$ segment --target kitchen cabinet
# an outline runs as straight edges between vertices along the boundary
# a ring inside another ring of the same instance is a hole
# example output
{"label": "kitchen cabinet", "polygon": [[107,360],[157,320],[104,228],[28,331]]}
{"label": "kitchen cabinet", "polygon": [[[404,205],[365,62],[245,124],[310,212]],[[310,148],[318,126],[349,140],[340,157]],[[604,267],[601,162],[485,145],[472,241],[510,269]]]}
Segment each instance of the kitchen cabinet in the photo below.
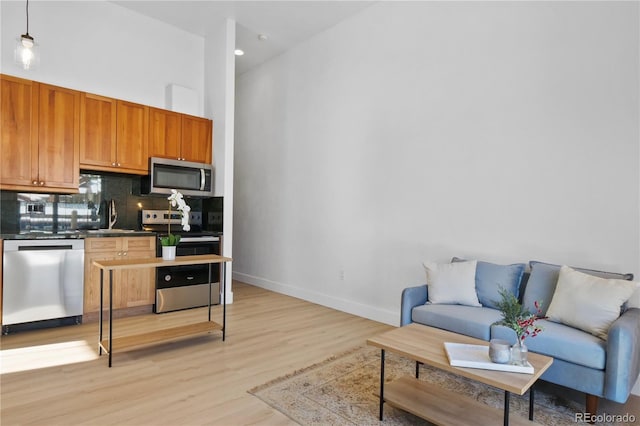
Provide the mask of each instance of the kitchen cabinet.
{"label": "kitchen cabinet", "polygon": [[144,175],[148,173],[148,145],[149,107],[147,106],[92,94],[84,93],[82,97],[81,116],[80,161],[80,167],[89,170],[108,171]]}
{"label": "kitchen cabinet", "polygon": [[9,76],[1,75],[1,105],[0,168],[0,189],[39,192],[71,193],[78,192],[79,180],[80,92],[72,90]]}
{"label": "kitchen cabinet", "polygon": [[194,162],[212,164],[212,121],[208,119],[150,107],[149,150],[149,156],[175,159]]}
{"label": "kitchen cabinet", "polygon": [[81,127],[80,150],[80,163],[83,168],[94,166],[109,168],[116,162],[116,100],[111,98],[104,97],[83,92],[81,106]]}
{"label": "kitchen cabinet", "polygon": [[[84,313],[97,312],[100,307],[100,295],[99,291],[100,279],[100,270],[91,263],[96,260],[144,259],[156,257],[156,242],[154,236],[148,237],[109,237],[89,238],[85,239],[84,282]],[[142,268],[140,269],[114,271],[114,283],[119,284],[114,286],[113,309],[122,309],[155,304],[155,268]],[[108,302],[108,286],[105,285],[103,290],[106,304]]]}

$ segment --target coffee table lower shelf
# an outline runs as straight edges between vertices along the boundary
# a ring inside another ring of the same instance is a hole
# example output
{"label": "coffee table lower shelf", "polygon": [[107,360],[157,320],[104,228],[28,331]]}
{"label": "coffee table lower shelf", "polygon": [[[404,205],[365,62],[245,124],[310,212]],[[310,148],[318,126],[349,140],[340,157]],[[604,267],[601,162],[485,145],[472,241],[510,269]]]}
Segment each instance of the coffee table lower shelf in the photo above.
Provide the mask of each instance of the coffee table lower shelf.
{"label": "coffee table lower shelf", "polygon": [[[503,420],[503,410],[485,405],[479,402],[444,389],[437,385],[431,384],[409,376],[404,376],[390,383],[386,383],[384,387],[384,402],[403,410],[411,413],[437,425],[475,426],[479,425],[502,424]],[[539,424],[514,415],[510,419],[510,425],[535,425]]]}
{"label": "coffee table lower shelf", "polygon": [[[137,347],[173,339],[180,338],[202,333],[218,330],[222,330],[222,325],[212,321],[205,321],[196,323],[137,334],[113,338],[111,344],[112,350],[123,350],[129,348]],[[99,344],[106,353],[108,353],[109,343],[107,339],[103,339]]]}

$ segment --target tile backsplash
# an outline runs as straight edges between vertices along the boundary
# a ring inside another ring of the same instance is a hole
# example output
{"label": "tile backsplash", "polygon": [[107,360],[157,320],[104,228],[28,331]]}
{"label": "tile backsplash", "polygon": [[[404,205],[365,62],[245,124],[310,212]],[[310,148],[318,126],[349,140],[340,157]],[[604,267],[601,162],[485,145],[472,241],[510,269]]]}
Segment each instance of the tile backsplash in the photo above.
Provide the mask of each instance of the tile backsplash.
{"label": "tile backsplash", "polygon": [[[53,194],[21,193],[10,191],[0,191],[0,233],[8,234],[32,231],[41,231],[58,232],[77,229],[95,229],[108,227],[107,216],[107,202],[114,200],[118,216],[114,228],[131,229],[140,229],[140,210],[145,209],[168,209],[168,202],[165,196],[147,195],[140,195],[140,177],[107,173],[95,174],[84,174],[80,174],[80,192],[76,194]],[[205,229],[221,231],[222,197],[215,197],[211,199],[186,198],[187,202],[193,211],[204,211]],[[216,218],[210,223],[206,223],[207,217]]]}

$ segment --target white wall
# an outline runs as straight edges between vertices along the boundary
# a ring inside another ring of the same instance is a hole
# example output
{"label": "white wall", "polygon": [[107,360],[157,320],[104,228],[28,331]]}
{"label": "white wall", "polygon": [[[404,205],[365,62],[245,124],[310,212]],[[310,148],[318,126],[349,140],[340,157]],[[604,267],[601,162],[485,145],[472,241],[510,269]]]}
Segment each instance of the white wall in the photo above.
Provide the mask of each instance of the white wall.
{"label": "white wall", "polygon": [[165,107],[165,87],[171,83],[194,89],[199,95],[198,109],[204,114],[204,39],[106,1],[41,2],[33,1],[29,3],[30,33],[40,45],[41,59],[38,69],[24,71],[13,62],[16,38],[26,31],[25,2],[1,1],[1,56],[0,69],[3,73],[163,108]]}
{"label": "white wall", "polygon": [[448,261],[453,255],[505,263],[535,260],[640,274],[639,25],[638,2],[503,3],[381,2],[240,77],[237,82],[234,260],[235,278],[391,324],[399,324],[400,293],[404,287],[425,283],[422,260]]}
{"label": "white wall", "polygon": [[[205,41],[205,67],[206,83],[205,87],[208,101],[206,105],[207,115],[214,118],[214,153],[215,175],[215,190],[216,196],[224,196],[223,210],[223,234],[221,255],[232,257],[233,225],[233,161],[234,149],[235,79],[235,45],[236,23],[231,19],[222,19],[218,22],[213,23]],[[226,267],[226,302],[233,303],[232,280],[232,264],[228,263]]]}

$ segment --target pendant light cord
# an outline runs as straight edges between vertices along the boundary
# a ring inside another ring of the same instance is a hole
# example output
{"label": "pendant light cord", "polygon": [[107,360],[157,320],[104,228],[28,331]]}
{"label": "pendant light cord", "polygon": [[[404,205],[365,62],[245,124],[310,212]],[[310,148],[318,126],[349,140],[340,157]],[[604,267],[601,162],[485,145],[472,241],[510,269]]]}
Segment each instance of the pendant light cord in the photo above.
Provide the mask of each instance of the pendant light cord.
{"label": "pendant light cord", "polygon": [[26,18],[27,28],[26,35],[29,35],[29,0],[26,0]]}

